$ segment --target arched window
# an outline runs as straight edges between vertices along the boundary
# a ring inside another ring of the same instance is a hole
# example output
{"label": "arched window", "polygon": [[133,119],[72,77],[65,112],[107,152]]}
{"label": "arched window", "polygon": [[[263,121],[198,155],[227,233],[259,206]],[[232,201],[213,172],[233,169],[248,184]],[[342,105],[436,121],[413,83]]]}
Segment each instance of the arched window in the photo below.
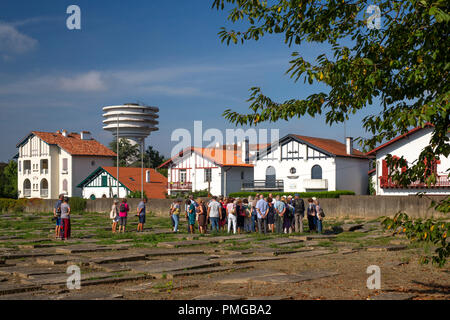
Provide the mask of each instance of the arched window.
{"label": "arched window", "polygon": [[322,168],[318,165],[314,165],[311,170],[311,179],[322,179]]}
{"label": "arched window", "polygon": [[96,198],[94,194],[91,194],[90,198],[91,200],[95,200]]}
{"label": "arched window", "polygon": [[64,179],[63,182],[62,187],[64,192],[67,192],[68,190],[68,183],[66,179]]}
{"label": "arched window", "polygon": [[276,183],[276,171],[274,167],[270,166],[266,168],[266,187],[271,188],[275,187]]}
{"label": "arched window", "polygon": [[41,180],[40,185],[40,194],[42,198],[48,197],[48,182],[45,178]]}
{"label": "arched window", "polygon": [[29,179],[25,179],[23,183],[23,187],[24,191],[31,191],[31,183]]}

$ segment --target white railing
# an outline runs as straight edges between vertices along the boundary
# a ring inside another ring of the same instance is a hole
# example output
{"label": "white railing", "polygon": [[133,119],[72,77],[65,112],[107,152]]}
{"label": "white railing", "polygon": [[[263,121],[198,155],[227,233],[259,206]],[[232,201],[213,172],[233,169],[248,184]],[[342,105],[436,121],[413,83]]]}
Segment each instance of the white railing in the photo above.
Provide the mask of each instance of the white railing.
{"label": "white railing", "polygon": [[31,174],[31,169],[25,169],[24,172],[24,174],[28,175]]}
{"label": "white railing", "polygon": [[49,197],[48,196],[48,189],[41,189],[40,194],[41,198]]}
{"label": "white railing", "polygon": [[64,169],[60,172],[63,174],[68,174],[68,170],[64,170]]}
{"label": "white railing", "polygon": [[24,189],[24,197],[28,197],[31,196],[31,189]]}
{"label": "white railing", "polygon": [[42,169],[41,172],[41,174],[48,174],[49,170],[48,172],[48,169]]}

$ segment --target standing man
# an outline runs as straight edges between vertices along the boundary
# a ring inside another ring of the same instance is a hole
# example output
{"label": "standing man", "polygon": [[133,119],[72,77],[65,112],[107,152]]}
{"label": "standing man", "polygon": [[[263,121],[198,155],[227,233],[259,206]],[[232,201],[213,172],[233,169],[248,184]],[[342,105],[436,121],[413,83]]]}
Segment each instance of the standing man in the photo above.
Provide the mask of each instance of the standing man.
{"label": "standing man", "polygon": [[191,203],[188,205],[186,200],[185,205],[185,213],[186,219],[188,223],[187,230],[189,234],[191,229],[190,230],[189,218],[190,204],[194,204],[195,210],[198,206],[199,205],[195,202],[194,197],[193,195],[189,195],[188,199],[190,202]]}
{"label": "standing man", "polygon": [[57,239],[61,238],[61,206],[63,202],[64,196],[65,195],[61,194],[59,195],[59,199],[56,203],[53,211],[55,219],[56,218],[55,237]]}
{"label": "standing man", "polygon": [[147,199],[145,196],[139,204],[138,203],[137,211],[139,219],[139,223],[137,228],[137,232],[143,232],[143,225],[145,224],[146,220],[146,205]]}
{"label": "standing man", "polygon": [[275,207],[275,231],[278,233],[283,233],[283,219],[286,210],[286,206],[284,202],[282,201],[280,201],[280,196],[278,195],[276,196]]}
{"label": "standing man", "polygon": [[221,204],[217,201],[217,197],[213,196],[211,201],[209,202],[208,207],[207,214],[207,218],[209,218],[211,223],[211,231],[215,231],[218,232],[219,230],[219,219],[221,219]]}
{"label": "standing man", "polygon": [[69,201],[68,197],[64,197],[63,199],[63,203],[61,205],[61,222],[63,226],[63,233],[62,237],[64,240],[68,240],[70,238],[71,234],[70,214],[71,210],[69,205],[68,202]]}
{"label": "standing man", "polygon": [[261,199],[257,202],[256,207],[257,213],[258,227],[259,233],[265,232],[263,233],[266,234],[267,232],[267,217],[269,210],[268,204],[264,199],[264,197],[261,193],[260,198]]}
{"label": "standing man", "polygon": [[303,199],[300,199],[298,194],[295,194],[293,202],[294,212],[294,216],[295,232],[303,232],[303,219],[304,215],[305,207]]}

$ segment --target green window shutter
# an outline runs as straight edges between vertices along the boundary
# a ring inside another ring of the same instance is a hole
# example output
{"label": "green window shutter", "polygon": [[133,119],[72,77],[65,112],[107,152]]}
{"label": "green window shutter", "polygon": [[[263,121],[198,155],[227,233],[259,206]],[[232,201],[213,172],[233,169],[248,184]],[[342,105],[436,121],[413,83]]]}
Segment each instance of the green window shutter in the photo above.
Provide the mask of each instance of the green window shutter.
{"label": "green window shutter", "polygon": [[107,176],[103,176],[101,177],[102,179],[102,187],[107,187]]}

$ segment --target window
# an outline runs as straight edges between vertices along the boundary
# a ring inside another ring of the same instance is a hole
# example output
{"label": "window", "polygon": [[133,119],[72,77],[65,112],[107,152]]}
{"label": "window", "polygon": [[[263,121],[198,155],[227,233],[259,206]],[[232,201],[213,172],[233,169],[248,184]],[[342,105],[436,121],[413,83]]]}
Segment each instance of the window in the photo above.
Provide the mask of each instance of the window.
{"label": "window", "polygon": [[292,174],[295,174],[296,172],[296,170],[293,166],[290,170],[291,175]]}
{"label": "window", "polygon": [[322,168],[318,165],[314,165],[311,170],[311,179],[322,179]]}
{"label": "window", "polygon": [[91,161],[91,166],[95,166],[95,161],[93,161],[95,160]]}
{"label": "window", "polygon": [[94,194],[91,194],[90,198],[91,200],[95,200],[96,198]]}
{"label": "window", "polygon": [[63,158],[62,161],[62,170],[64,171],[68,171],[68,160],[67,158]]}
{"label": "window", "polygon": [[107,176],[105,175],[103,176],[101,176],[101,181],[102,179],[101,186],[103,187],[107,187]]}
{"label": "window", "polygon": [[62,184],[62,188],[64,192],[67,192],[68,190],[68,183],[66,179],[64,179]]}
{"label": "window", "polygon": [[270,166],[266,168],[266,187],[271,188],[271,187],[275,187],[276,183],[276,172],[274,167]]}
{"label": "window", "polygon": [[245,179],[244,178],[244,171],[241,171],[241,180]]}
{"label": "window", "polygon": [[204,182],[211,182],[212,176],[211,177],[212,173],[212,169],[210,168],[208,168],[204,170]]}
{"label": "window", "polygon": [[180,170],[179,175],[179,181],[182,183],[186,182],[186,170]]}
{"label": "window", "polygon": [[18,161],[18,171],[21,172],[21,161]]}

